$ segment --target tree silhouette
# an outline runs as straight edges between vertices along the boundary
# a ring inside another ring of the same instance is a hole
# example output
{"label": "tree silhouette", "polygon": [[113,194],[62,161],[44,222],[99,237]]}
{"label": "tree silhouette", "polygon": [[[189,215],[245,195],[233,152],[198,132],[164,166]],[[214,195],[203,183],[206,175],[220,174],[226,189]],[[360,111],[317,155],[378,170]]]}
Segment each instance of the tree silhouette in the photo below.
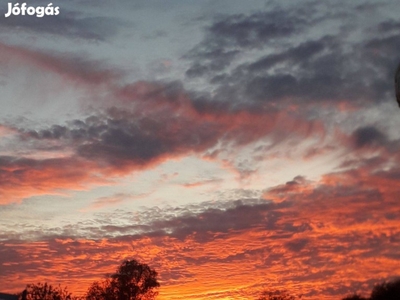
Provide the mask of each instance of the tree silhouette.
{"label": "tree silhouette", "polygon": [[123,262],[117,270],[117,272],[100,282],[94,282],[90,287],[86,295],[86,300],[150,300],[155,298],[158,293],[156,290],[159,286],[157,279],[157,272],[149,267],[147,264],[142,264],[134,260],[128,260]]}
{"label": "tree silhouette", "polygon": [[384,282],[375,286],[371,294],[370,299],[371,300],[399,300],[400,298],[400,279],[398,279],[398,280],[390,282]]}
{"label": "tree silhouette", "polygon": [[390,282],[384,282],[376,285],[373,289],[369,298],[365,298],[357,294],[351,295],[353,296],[347,296],[346,298],[342,298],[342,300],[400,300],[400,279]]}
{"label": "tree silhouette", "polygon": [[73,300],[78,298],[73,297],[71,293],[69,293],[66,287],[62,288],[60,285],[55,287],[49,284],[45,283],[38,283],[36,284],[28,284],[25,290],[20,294],[20,299],[25,300]]}

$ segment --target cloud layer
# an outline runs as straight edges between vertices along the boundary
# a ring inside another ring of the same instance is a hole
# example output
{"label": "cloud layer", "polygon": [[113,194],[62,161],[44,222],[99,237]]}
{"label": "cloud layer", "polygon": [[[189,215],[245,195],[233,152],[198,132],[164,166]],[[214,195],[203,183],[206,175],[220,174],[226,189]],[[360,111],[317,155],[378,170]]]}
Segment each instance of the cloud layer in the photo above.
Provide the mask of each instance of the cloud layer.
{"label": "cloud layer", "polygon": [[[0,283],[12,292],[22,290],[25,284],[40,281],[62,283],[78,294],[83,294],[90,283],[113,271],[123,259],[134,258],[147,263],[159,272],[161,281],[160,299],[189,299],[254,298],[264,289],[286,289],[307,299],[336,299],[355,291],[368,292],[377,281],[399,276],[400,242],[398,203],[400,172],[400,151],[399,118],[393,91],[393,74],[398,62],[400,24],[390,13],[393,2],[387,1],[378,7],[363,1],[332,3],[265,3],[262,10],[227,14],[198,12],[198,18],[185,23],[174,16],[177,28],[193,32],[193,37],[174,58],[165,41],[174,29],[166,21],[162,33],[143,40],[144,45],[130,43],[132,24],[124,22],[126,10],[105,11],[105,2],[89,13],[71,11],[58,18],[37,22],[27,18],[1,20],[6,38],[0,41],[0,82],[5,92],[1,99],[7,113],[0,113]],[[131,62],[137,48],[150,50],[165,46],[165,57],[153,59],[168,61],[168,71],[155,77],[144,75]],[[19,31],[43,41],[51,35],[61,46],[22,42],[8,34]],[[148,190],[165,192],[160,198],[175,199],[168,205]],[[60,208],[54,215],[47,215],[49,203]],[[28,102],[44,104],[29,111]],[[110,48],[118,52],[121,57],[112,57]],[[142,8],[152,20],[151,8]],[[76,110],[72,113],[63,109],[70,106]],[[29,214],[29,204],[37,207]],[[60,50],[66,44],[72,47]]]}

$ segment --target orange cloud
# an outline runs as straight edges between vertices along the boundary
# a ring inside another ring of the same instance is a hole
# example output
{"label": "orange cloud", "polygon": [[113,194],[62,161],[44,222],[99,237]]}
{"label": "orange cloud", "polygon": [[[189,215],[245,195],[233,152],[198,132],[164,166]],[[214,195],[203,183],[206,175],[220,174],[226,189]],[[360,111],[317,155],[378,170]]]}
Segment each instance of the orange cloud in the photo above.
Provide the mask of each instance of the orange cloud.
{"label": "orange cloud", "polygon": [[[377,175],[365,184],[360,184],[365,178],[349,170],[325,176],[320,182],[311,182],[302,177],[297,177],[292,181],[265,191],[265,199],[274,198],[274,202],[262,200],[232,202],[213,208],[210,204],[182,209],[173,209],[173,215],[168,215],[168,210],[164,211],[166,217],[160,217],[159,210],[145,212],[137,224],[121,225],[124,219],[118,218],[120,225],[103,225],[93,232],[95,239],[90,239],[59,236],[35,242],[21,241],[0,241],[2,271],[0,283],[12,291],[20,291],[25,283],[41,280],[67,285],[77,294],[83,294],[90,283],[113,271],[123,259],[134,258],[149,264],[159,272],[161,284],[159,299],[217,299],[230,298],[253,299],[264,289],[286,289],[307,299],[336,299],[355,291],[368,292],[375,282],[400,275],[399,260],[400,235],[397,196],[400,191],[398,185],[383,184],[383,189]],[[387,180],[396,173],[392,170],[380,175],[381,180]],[[140,230],[135,234],[129,234],[129,230],[136,227]],[[107,235],[116,237],[103,238]]]}
{"label": "orange cloud", "polygon": [[103,184],[109,181],[97,175],[93,172],[88,172],[88,170],[98,167],[93,163],[77,159],[67,158],[59,158],[38,160],[12,157],[0,157],[0,188],[0,204],[5,204],[17,201],[21,199],[35,195],[54,194],[62,194],[64,190],[84,190],[88,188],[87,184]]}

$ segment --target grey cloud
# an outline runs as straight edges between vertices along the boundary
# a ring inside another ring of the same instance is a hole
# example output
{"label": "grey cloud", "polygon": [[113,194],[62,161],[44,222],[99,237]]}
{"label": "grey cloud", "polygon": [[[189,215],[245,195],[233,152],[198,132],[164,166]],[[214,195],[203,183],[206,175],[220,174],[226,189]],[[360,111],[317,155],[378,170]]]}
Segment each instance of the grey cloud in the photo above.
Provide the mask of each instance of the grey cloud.
{"label": "grey cloud", "polygon": [[224,17],[214,22],[206,31],[206,35],[203,41],[189,52],[185,57],[186,58],[194,61],[193,65],[187,70],[186,75],[191,78],[205,75],[221,71],[230,65],[233,60],[245,49],[262,48],[268,43],[275,39],[280,39],[291,36],[300,31],[307,22],[305,18],[294,12],[282,10],[278,8],[271,11],[265,12],[260,12],[249,15],[240,14]]}
{"label": "grey cloud", "polygon": [[[347,101],[360,106],[391,99],[393,92],[393,77],[399,46],[399,25],[394,21],[384,21],[380,23],[377,30],[370,30],[368,37],[361,41],[351,41],[343,30],[334,31],[328,36],[313,38],[306,34],[313,26],[323,26],[326,19],[339,19],[347,24],[346,31],[350,32],[355,29],[351,24],[349,15],[333,14],[310,4],[314,8],[300,15],[296,6],[248,15],[236,15],[222,18],[206,29],[204,40],[185,56],[193,62],[186,72],[187,78],[192,79],[198,77],[208,80],[214,90],[211,98],[216,102],[226,102],[233,106],[242,103],[256,103],[259,108],[269,104],[271,109],[285,106],[284,99],[306,103],[341,101]],[[269,54],[259,57],[249,50],[256,49],[260,52],[268,49]],[[285,38],[295,34],[304,40],[295,43]],[[248,61],[232,68],[232,62],[237,58]],[[381,38],[382,30],[388,34]]]}
{"label": "grey cloud", "polygon": [[390,153],[393,159],[398,160],[400,159],[397,154],[400,146],[400,139],[390,139],[386,133],[381,129],[380,129],[375,126],[371,125],[357,128],[351,135],[351,140],[353,144],[353,147],[361,149],[361,148],[366,149],[370,148],[373,149],[381,149],[381,155],[382,156],[368,159],[363,159],[363,165],[382,165],[387,163],[388,159],[384,153]]}
{"label": "grey cloud", "polygon": [[33,32],[41,34],[49,34],[62,37],[83,39],[90,41],[104,41],[108,40],[117,34],[120,26],[123,25],[119,20],[103,17],[95,17],[83,16],[78,13],[69,12],[64,10],[61,14],[56,17],[37,18],[29,16],[11,16],[8,18],[0,18],[0,27],[3,31],[14,30],[18,29],[20,31]]}
{"label": "grey cloud", "polygon": [[309,41],[302,43],[283,52],[278,54],[276,53],[262,57],[261,59],[246,66],[247,71],[251,72],[264,71],[279,63],[288,62],[306,64],[313,56],[317,55],[327,48],[331,48],[333,45],[331,37],[328,36],[318,41]]}
{"label": "grey cloud", "polygon": [[[105,236],[113,237],[121,235],[116,239],[135,239],[141,236],[150,236],[154,237],[169,236],[182,240],[186,239],[190,235],[195,235],[196,240],[204,242],[215,239],[215,233],[228,233],[232,230],[245,230],[253,228],[261,228],[272,231],[282,229],[289,236],[297,232],[303,231],[305,229],[285,223],[278,225],[275,223],[281,216],[279,209],[287,207],[291,204],[285,203],[276,204],[263,200],[249,199],[224,202],[210,206],[212,204],[207,202],[180,208],[166,208],[161,211],[157,208],[147,210],[142,212],[138,220],[132,221],[136,224],[122,226],[110,225],[101,226],[101,232],[97,232]],[[132,215],[129,214],[124,216],[128,222]]]}
{"label": "grey cloud", "polygon": [[391,31],[400,31],[400,22],[398,22],[394,20],[389,20],[387,21],[381,22],[378,26],[378,30],[382,33],[387,33]]}
{"label": "grey cloud", "polygon": [[[254,134],[249,134],[252,130],[251,125],[241,128],[237,113],[241,108],[218,102],[212,102],[209,98],[197,97],[186,99],[186,93],[178,83],[138,83],[138,87],[134,85],[123,87],[115,92],[123,104],[118,107],[111,108],[102,113],[95,114],[82,120],[74,120],[64,125],[57,125],[38,130],[20,129],[21,138],[27,141],[31,140],[44,144],[46,140],[55,140],[61,145],[65,145],[72,149],[78,157],[107,164],[116,167],[146,166],[158,160],[181,155],[188,152],[202,152],[214,146],[220,141],[225,140],[246,143],[268,133],[268,126],[265,131]],[[231,122],[226,122],[226,118],[238,121],[238,125],[232,126]],[[262,116],[260,110],[254,110],[256,117]],[[148,92],[137,92],[144,89],[143,85],[148,88]],[[163,107],[162,113],[153,107]],[[131,103],[134,109],[128,109]]]}
{"label": "grey cloud", "polygon": [[[86,135],[93,135],[90,141],[82,144],[77,149],[77,153],[83,157],[91,159],[102,158],[113,164],[119,164],[119,162],[132,162],[140,165],[149,163],[154,159],[159,158],[165,155],[179,155],[181,151],[196,150],[206,149],[206,147],[215,143],[220,131],[212,124],[205,123],[201,124],[182,118],[174,120],[167,116],[161,117],[157,120],[151,117],[147,118],[141,118],[135,115],[127,116],[126,118],[115,115],[111,115],[100,124],[95,126],[89,126],[86,130]],[[179,134],[174,134],[173,130],[179,130]]]}
{"label": "grey cloud", "polygon": [[367,126],[369,127],[365,127],[359,128],[353,132],[354,141],[357,148],[361,148],[367,146],[380,146],[386,142],[387,140],[386,136],[380,131],[376,128],[372,126]]}
{"label": "grey cloud", "polygon": [[[228,233],[232,230],[246,230],[254,228],[261,228],[268,231],[281,231],[284,236],[289,237],[296,233],[312,230],[307,224],[292,224],[291,219],[286,222],[280,219],[283,215],[280,210],[289,207],[293,204],[286,202],[278,203],[255,199],[222,202],[216,204],[207,202],[185,207],[175,207],[165,208],[161,210],[157,207],[133,214],[127,212],[123,213],[116,211],[105,214],[98,214],[99,218],[89,222],[72,225],[67,225],[62,228],[30,228],[30,235],[36,239],[50,239],[60,237],[83,237],[97,239],[105,238],[128,239],[138,239],[144,236],[158,237],[163,236],[169,236],[184,240],[190,235],[196,234],[196,239],[204,241],[215,239],[215,233]],[[125,225],[118,225],[114,223],[115,218],[129,224]],[[281,233],[277,232],[273,236],[277,238],[281,237]],[[11,232],[7,233],[13,236]],[[275,223],[280,220],[279,224]]]}
{"label": "grey cloud", "polygon": [[193,78],[203,76],[215,72],[220,71],[229,66],[232,61],[239,52],[235,50],[230,51],[214,50],[202,55],[201,60],[195,62],[186,72],[186,77]]}
{"label": "grey cloud", "polygon": [[[372,81],[372,74],[365,71],[362,65],[355,69],[353,67],[352,58],[347,55],[337,39],[329,35],[318,40],[304,42],[297,46],[292,47],[281,53],[268,55],[252,63],[240,65],[229,74],[211,79],[212,83],[217,83],[216,94],[215,98],[226,99],[236,99],[236,101],[254,101],[266,103],[274,103],[285,98],[294,99],[300,102],[315,102],[348,99],[348,101],[360,102],[361,99],[370,99],[375,98],[387,91],[386,84],[376,90],[366,85],[366,81]],[[283,66],[275,70],[277,64]],[[380,83],[375,82],[375,88]]]}
{"label": "grey cloud", "polygon": [[226,46],[237,46],[243,48],[254,48],[262,46],[271,39],[291,36],[299,31],[308,23],[307,16],[303,15],[297,15],[298,11],[284,10],[280,8],[276,8],[271,11],[259,12],[249,15],[239,14],[226,17],[216,21],[207,30],[207,39],[215,44]]}
{"label": "grey cloud", "polygon": [[265,229],[270,230],[274,229],[276,220],[280,212],[276,212],[277,206],[284,206],[285,204],[276,205],[276,204],[265,202],[264,203],[260,202],[255,205],[249,205],[245,202],[237,201],[234,207],[225,210],[213,209],[207,209],[197,215],[183,215],[170,220],[160,221],[155,221],[153,226],[157,228],[166,228],[167,231],[171,231],[173,236],[179,237],[181,239],[194,232],[206,234],[207,232],[211,233],[220,232],[227,232],[230,230],[239,230],[252,228],[254,226],[263,226]]}

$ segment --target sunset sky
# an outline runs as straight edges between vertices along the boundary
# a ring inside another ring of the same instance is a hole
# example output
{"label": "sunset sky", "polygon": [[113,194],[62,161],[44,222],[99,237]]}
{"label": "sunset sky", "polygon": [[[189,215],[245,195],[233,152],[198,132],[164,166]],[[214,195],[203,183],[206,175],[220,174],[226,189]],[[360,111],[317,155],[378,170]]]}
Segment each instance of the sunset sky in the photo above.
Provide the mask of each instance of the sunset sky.
{"label": "sunset sky", "polygon": [[[124,259],[136,259],[156,269],[160,280],[159,299],[255,299],[262,290],[286,290],[305,299],[338,299],[354,292],[368,293],[375,283],[400,277],[400,110],[395,100],[394,73],[400,60],[400,7],[398,1],[374,0],[274,1],[228,0],[60,0],[51,2],[60,8],[59,16],[12,16],[6,19],[7,1],[0,5],[0,292],[21,292],[28,283],[45,282],[65,286],[76,295],[83,295],[91,283],[113,272]],[[50,2],[29,0],[28,6],[45,6]]]}

